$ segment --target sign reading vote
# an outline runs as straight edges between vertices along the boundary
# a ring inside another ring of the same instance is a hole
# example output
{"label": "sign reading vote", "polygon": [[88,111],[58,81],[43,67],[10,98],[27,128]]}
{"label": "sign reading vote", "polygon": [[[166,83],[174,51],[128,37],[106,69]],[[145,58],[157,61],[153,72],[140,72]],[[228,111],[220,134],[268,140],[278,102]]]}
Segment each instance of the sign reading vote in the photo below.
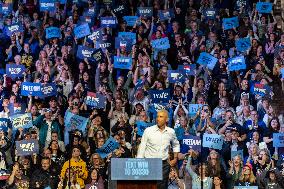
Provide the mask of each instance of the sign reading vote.
{"label": "sign reading vote", "polygon": [[49,27],[45,29],[46,35],[46,39],[56,38],[60,38],[61,36],[61,32],[59,28],[57,27]]}
{"label": "sign reading vote", "polygon": [[148,17],[146,18],[151,17],[153,16],[153,8],[151,7],[138,7],[137,10],[137,15],[143,17]]}
{"label": "sign reading vote", "polygon": [[170,83],[183,82],[185,81],[185,78],[183,72],[181,72],[177,70],[168,70],[167,73],[168,79]]}
{"label": "sign reading vote", "polygon": [[167,90],[149,90],[150,97],[153,103],[168,103],[171,97],[170,93],[170,89],[165,89]]}
{"label": "sign reading vote", "polygon": [[273,133],[273,147],[284,147],[284,133]]}
{"label": "sign reading vote", "polygon": [[169,49],[170,47],[169,41],[167,37],[163,38],[162,38],[154,40],[151,41],[151,44],[154,49],[163,50]]}
{"label": "sign reading vote", "polygon": [[258,2],[256,5],[256,10],[260,13],[265,13],[267,14],[272,12],[272,5],[273,7],[272,3],[268,2]]}
{"label": "sign reading vote", "polygon": [[38,140],[30,139],[32,140],[24,140],[16,141],[16,143],[17,155],[22,156],[26,156],[33,155],[34,153],[38,154],[39,152],[39,147]]}
{"label": "sign reading vote", "polygon": [[39,98],[42,94],[41,89],[41,83],[24,82],[23,82],[21,86],[21,95],[26,96],[30,96],[28,95],[35,96],[39,96]]}
{"label": "sign reading vote", "polygon": [[154,158],[147,158],[143,159],[135,158],[112,158],[111,161],[111,180],[162,180],[162,159]]}
{"label": "sign reading vote", "polygon": [[118,15],[123,14],[125,10],[125,6],[123,4],[121,5],[117,5],[117,6],[113,8],[113,12],[117,15],[118,13]]}
{"label": "sign reading vote", "polygon": [[94,56],[92,56],[95,51],[95,49],[85,46],[79,45],[77,51],[77,55],[76,53],[77,58],[84,60],[82,59],[86,58],[89,59],[89,60],[94,58],[92,57]]}
{"label": "sign reading vote", "polygon": [[[203,53],[200,53],[200,55],[197,61],[197,63],[203,65],[207,65],[208,68],[212,70],[214,67],[218,60],[218,59],[211,55],[211,54],[205,52],[201,52]],[[213,65],[213,68],[212,67]]]}
{"label": "sign reading vote", "polygon": [[255,95],[259,95],[263,97],[264,96],[266,96],[270,94],[271,90],[271,88],[267,85],[266,85],[259,83],[255,83],[251,88],[251,92]]}
{"label": "sign reading vote", "polygon": [[84,23],[84,24],[78,26],[74,28],[74,33],[76,38],[79,39],[83,37],[87,36],[91,34],[90,29],[88,23]]}
{"label": "sign reading vote", "polygon": [[105,108],[106,102],[106,97],[104,95],[97,93],[91,92],[87,92],[87,95],[85,101],[86,105],[91,106],[95,108]]}
{"label": "sign reading vote", "polygon": [[26,69],[24,65],[20,64],[21,65],[13,64],[7,64],[6,67],[6,72],[7,76],[12,78],[13,79],[17,77],[23,77],[23,73],[24,73]]}
{"label": "sign reading vote", "polygon": [[201,109],[203,105],[204,104],[189,104],[189,111],[188,112],[190,116],[195,116],[199,109],[200,111]]}
{"label": "sign reading vote", "polygon": [[124,16],[123,18],[126,22],[128,27],[129,26],[134,26],[136,22],[138,19],[138,17],[136,16]]}
{"label": "sign reading vote", "polygon": [[11,123],[9,119],[5,118],[0,118],[0,131],[2,131],[7,132],[9,127],[10,129],[11,127]]}
{"label": "sign reading vote", "polygon": [[52,11],[50,12],[55,11],[55,3],[53,1],[47,0],[40,0],[40,11]]}
{"label": "sign reading vote", "polygon": [[237,50],[241,52],[244,52],[250,49],[251,47],[251,43],[250,38],[242,38],[238,39],[235,43]]}
{"label": "sign reading vote", "polygon": [[130,70],[132,67],[132,58],[130,57],[122,57],[114,56],[114,68],[125,69],[126,69]]}
{"label": "sign reading vote", "polygon": [[142,136],[146,128],[147,128],[153,125],[153,123],[149,123],[142,121],[136,121],[137,131],[138,129],[137,134],[140,136]]}
{"label": "sign reading vote", "polygon": [[119,147],[119,145],[113,137],[110,137],[101,148],[97,149],[96,152],[100,154],[101,158],[104,158],[108,156],[108,154],[112,153],[113,151]]}
{"label": "sign reading vote", "polygon": [[239,26],[239,21],[237,15],[236,17],[228,18],[223,18],[223,26],[224,30],[226,30],[236,28]]}
{"label": "sign reading vote", "polygon": [[64,121],[65,119],[65,127],[68,131],[75,130],[77,129],[82,131],[84,132],[85,130],[89,119],[72,113],[68,111],[65,116]]}
{"label": "sign reading vote", "polygon": [[27,114],[19,114],[12,116],[11,117],[11,122],[14,130],[17,130],[19,128],[29,128],[33,126],[32,121],[32,117],[30,113],[25,113]]}
{"label": "sign reading vote", "polygon": [[221,150],[223,145],[223,136],[216,134],[209,134],[205,133],[203,136],[203,147],[205,147]]}
{"label": "sign reading vote", "polygon": [[6,27],[6,34],[9,36],[11,36],[15,33],[19,32],[23,32],[23,28],[22,24],[18,23],[13,24],[11,25]]}
{"label": "sign reading vote", "polygon": [[188,150],[192,149],[192,150],[200,152],[201,150],[201,138],[197,136],[188,135],[184,135],[181,141],[181,153],[187,153],[188,151]]}
{"label": "sign reading vote", "polygon": [[230,58],[228,61],[229,65],[228,63],[228,67],[229,71],[234,71],[239,70],[246,69],[246,65],[244,56],[237,56],[239,57]]}
{"label": "sign reading vote", "polygon": [[117,24],[116,17],[101,17],[101,27],[106,27],[115,28]]}

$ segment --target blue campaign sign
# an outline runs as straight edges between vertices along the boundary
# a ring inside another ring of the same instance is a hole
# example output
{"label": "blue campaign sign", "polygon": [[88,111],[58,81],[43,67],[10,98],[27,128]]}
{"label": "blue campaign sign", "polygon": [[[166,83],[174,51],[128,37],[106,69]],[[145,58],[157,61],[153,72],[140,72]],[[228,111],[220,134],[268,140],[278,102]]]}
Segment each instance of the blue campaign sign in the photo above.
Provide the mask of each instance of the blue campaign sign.
{"label": "blue campaign sign", "polygon": [[204,14],[207,19],[215,19],[216,15],[216,9],[212,8],[207,8],[209,9],[204,10]]}
{"label": "blue campaign sign", "polygon": [[20,64],[21,65],[13,64],[7,64],[6,67],[6,72],[7,76],[13,78],[11,79],[15,79],[17,77],[23,77],[23,73],[24,73],[26,69],[24,65]]}
{"label": "blue campaign sign", "polygon": [[38,154],[39,152],[39,145],[38,140],[31,139],[29,140],[24,140],[16,141],[16,145],[17,153],[18,156],[26,156],[33,155],[34,153]]}
{"label": "blue campaign sign", "polygon": [[239,26],[239,21],[237,16],[235,17],[227,18],[223,18],[223,26],[224,30],[226,30],[236,28]]}
{"label": "blue campaign sign", "polygon": [[116,18],[117,17],[103,17],[99,18],[101,19],[101,27],[105,27],[116,28],[117,23]]}
{"label": "blue campaign sign", "polygon": [[139,18],[136,16],[123,16],[123,18],[126,22],[128,27],[129,26],[134,26],[136,22]]}
{"label": "blue campaign sign", "polygon": [[33,96],[37,96],[41,97],[42,96],[41,87],[41,83],[24,82],[23,82],[21,86],[21,95],[26,96],[32,95]]}
{"label": "blue campaign sign", "polygon": [[26,104],[24,103],[9,103],[8,107],[9,111],[9,114],[10,116],[18,114],[24,114],[26,111]]}
{"label": "blue campaign sign", "polygon": [[123,47],[126,48],[127,51],[131,51],[132,47],[132,40],[128,38],[126,38],[116,37],[115,40],[115,48],[118,49]]}
{"label": "blue campaign sign", "polygon": [[12,12],[13,8],[13,4],[11,3],[2,3],[1,5],[0,3],[1,7],[1,13],[5,15],[10,14]]}
{"label": "blue campaign sign", "polygon": [[142,136],[146,128],[151,127],[149,126],[153,126],[153,123],[149,123],[142,121],[136,121],[137,130],[137,134],[140,136]]}
{"label": "blue campaign sign", "polygon": [[92,107],[102,109],[104,109],[106,105],[106,97],[104,95],[97,93],[91,92],[87,92],[87,95],[85,100],[85,104]]}
{"label": "blue campaign sign", "polygon": [[77,55],[76,53],[77,58],[84,60],[82,59],[86,58],[90,60],[91,59],[93,59],[93,58],[92,54],[94,53],[96,49],[95,49],[88,47],[80,45],[79,44],[77,51]]}
{"label": "blue campaign sign", "polygon": [[263,13],[268,14],[272,12],[272,5],[273,7],[272,3],[268,2],[257,2],[256,6],[256,10],[260,13]]}
{"label": "blue campaign sign", "polygon": [[158,17],[159,17],[161,21],[163,21],[167,20],[171,18],[174,18],[174,13],[173,9],[170,9],[166,10],[159,10],[158,13]]}
{"label": "blue campaign sign", "polygon": [[168,103],[171,97],[170,90],[171,89],[167,89],[165,90],[149,90],[149,94],[151,99],[153,103]]}
{"label": "blue campaign sign", "polygon": [[244,56],[237,56],[239,57],[230,58],[228,61],[228,67],[229,71],[234,71],[239,70],[246,69],[246,65]]}
{"label": "blue campaign sign", "polygon": [[196,65],[197,64],[189,64],[185,65],[179,65],[178,68],[179,71],[184,72],[184,74],[191,75],[195,75]]}
{"label": "blue campaign sign", "polygon": [[182,82],[182,84],[185,80],[185,77],[183,72],[181,72],[178,70],[168,70],[167,73],[168,79],[170,84],[171,83]]}
{"label": "blue campaign sign", "polygon": [[200,55],[197,61],[197,63],[202,65],[206,65],[210,64],[208,65],[213,65],[214,63],[214,66],[217,62],[219,60],[210,54],[205,52],[201,52],[203,53],[200,53]]}
{"label": "blue campaign sign", "polygon": [[251,88],[252,89],[250,89],[253,94],[256,95],[258,94],[259,95],[263,97],[269,95],[271,91],[271,89],[268,85],[264,85],[259,83],[255,83]]}
{"label": "blue campaign sign", "polygon": [[114,56],[114,68],[125,69],[126,69],[130,70],[132,67],[132,58],[130,57],[121,57],[123,56],[117,57],[119,56]]}
{"label": "blue campaign sign", "polygon": [[65,121],[65,127],[67,131],[75,130],[77,129],[83,131],[81,132],[85,132],[86,127],[89,119],[72,113],[71,112],[67,112],[65,118],[64,117]]}
{"label": "blue campaign sign", "polygon": [[118,35],[118,37],[125,39],[129,39],[133,42],[131,43],[134,44],[136,43],[136,33],[128,32],[119,32]]}
{"label": "blue campaign sign", "polygon": [[100,47],[103,51],[104,53],[105,51],[105,49],[109,48],[113,45],[112,44],[111,42],[106,40],[107,41],[103,40],[98,40],[96,43],[96,49],[100,49]]}
{"label": "blue campaign sign", "polygon": [[108,154],[112,153],[113,151],[119,147],[119,143],[117,142],[116,141],[113,137],[110,137],[101,148],[97,149],[96,152],[100,154],[101,158],[104,158],[108,156]]}
{"label": "blue campaign sign", "polygon": [[52,96],[56,96],[57,94],[57,87],[55,83],[49,83],[45,84],[42,84],[41,87],[41,91],[42,93],[41,98],[44,98]]}
{"label": "blue campaign sign", "polygon": [[178,141],[182,140],[185,132],[185,129],[182,127],[178,127],[174,129],[175,131],[175,135],[176,133],[177,140],[180,140]]}
{"label": "blue campaign sign", "polygon": [[9,26],[6,26],[5,31],[8,36],[11,36],[15,33],[19,32],[23,32],[23,28],[22,24],[18,23],[16,23]]}
{"label": "blue campaign sign", "polygon": [[199,109],[200,111],[201,109],[203,105],[204,104],[189,104],[189,109],[188,114],[191,116],[195,116]]}
{"label": "blue campaign sign", "polygon": [[258,186],[234,186],[234,189],[258,189]]}
{"label": "blue campaign sign", "polygon": [[89,39],[93,41],[94,40],[101,40],[102,38],[102,29],[100,28],[95,30],[94,29],[93,33],[91,33],[88,37]]}
{"label": "blue campaign sign", "polygon": [[60,38],[61,36],[61,30],[57,27],[49,27],[45,29],[46,35],[46,39],[55,38]]}
{"label": "blue campaign sign", "polygon": [[29,128],[33,126],[32,122],[32,118],[31,113],[27,113],[25,114],[18,114],[10,117],[12,126],[14,131],[15,130],[16,130],[20,128]]}
{"label": "blue campaign sign", "polygon": [[216,134],[209,134],[205,133],[203,136],[203,147],[214,148],[212,149],[217,149],[221,150],[223,145],[223,140],[224,142],[223,136]]}
{"label": "blue campaign sign", "polygon": [[281,78],[284,78],[284,68],[281,68],[280,72],[281,70]]}
{"label": "blue campaign sign", "polygon": [[184,135],[181,141],[181,153],[188,153],[188,150],[192,149],[192,150],[200,152],[201,150],[201,138],[199,136],[185,135]]}
{"label": "blue campaign sign", "polygon": [[166,36],[165,38],[162,38],[154,40],[151,41],[151,44],[154,49],[165,50],[170,48],[169,40]]}
{"label": "blue campaign sign", "polygon": [[7,132],[10,127],[11,129],[11,121],[7,118],[0,118],[0,131],[2,131]]}
{"label": "blue campaign sign", "polygon": [[91,34],[90,29],[88,23],[85,23],[81,25],[75,27],[74,30],[75,37],[79,39],[80,38],[87,36]]}
{"label": "blue campaign sign", "polygon": [[49,0],[40,0],[40,11],[51,11],[49,12],[55,11],[55,3]]}
{"label": "blue campaign sign", "polygon": [[273,133],[273,147],[284,147],[284,133]]}
{"label": "blue campaign sign", "polygon": [[137,10],[137,15],[139,16],[148,18],[153,16],[153,8],[151,7],[138,7]]}
{"label": "blue campaign sign", "polygon": [[245,52],[251,48],[251,43],[250,38],[241,38],[239,39],[235,42],[235,43],[237,50],[241,52]]}

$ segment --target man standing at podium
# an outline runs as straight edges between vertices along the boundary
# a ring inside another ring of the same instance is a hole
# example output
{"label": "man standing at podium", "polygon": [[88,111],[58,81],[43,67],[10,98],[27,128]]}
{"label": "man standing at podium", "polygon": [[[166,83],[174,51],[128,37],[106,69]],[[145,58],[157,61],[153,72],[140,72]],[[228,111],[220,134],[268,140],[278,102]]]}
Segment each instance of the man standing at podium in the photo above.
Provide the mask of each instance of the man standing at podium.
{"label": "man standing at podium", "polygon": [[[168,185],[168,181],[170,169],[170,166],[174,166],[177,162],[178,152],[180,152],[180,145],[177,139],[174,129],[167,127],[168,117],[168,113],[166,110],[162,110],[157,113],[157,125],[146,128],[143,134],[136,158],[161,158],[163,161],[162,165],[163,175],[163,181],[158,181],[157,186],[158,184],[158,189],[167,189]],[[171,145],[174,153],[174,159],[170,161],[169,158],[169,149]]]}

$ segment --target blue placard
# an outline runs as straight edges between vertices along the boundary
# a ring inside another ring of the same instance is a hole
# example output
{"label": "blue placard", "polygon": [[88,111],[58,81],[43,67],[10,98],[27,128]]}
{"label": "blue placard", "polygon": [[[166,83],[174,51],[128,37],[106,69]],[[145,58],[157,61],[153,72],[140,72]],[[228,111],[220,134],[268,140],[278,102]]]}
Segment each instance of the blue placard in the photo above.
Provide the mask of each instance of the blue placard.
{"label": "blue placard", "polygon": [[51,11],[49,12],[55,11],[55,3],[49,0],[40,0],[40,11]]}
{"label": "blue placard", "polygon": [[231,159],[235,158],[234,157],[239,155],[243,161],[244,157],[243,154],[243,150],[239,150],[237,151],[231,151]]}
{"label": "blue placard", "polygon": [[246,69],[246,65],[244,56],[237,56],[239,57],[230,58],[228,61],[228,67],[229,71],[234,71],[239,70]]}
{"label": "blue placard", "polygon": [[284,133],[273,133],[273,147],[284,147]]}
{"label": "blue placard", "polygon": [[6,26],[5,29],[6,35],[11,36],[15,33],[19,32],[23,32],[23,27],[21,23],[16,23],[9,26]]}
{"label": "blue placard", "polygon": [[169,39],[166,37],[164,38],[153,40],[152,39],[151,44],[154,49],[165,50],[170,48]]}
{"label": "blue placard", "polygon": [[271,89],[268,85],[264,85],[259,83],[255,83],[251,88],[251,92],[255,95],[259,95],[263,97],[269,95],[271,91]]}
{"label": "blue placard", "polygon": [[103,27],[116,28],[117,23],[116,18],[117,17],[103,17],[99,18],[101,19],[101,27]]}
{"label": "blue placard", "polygon": [[132,47],[132,40],[128,38],[126,38],[116,37],[115,40],[115,48],[118,49],[122,48],[122,47],[126,49],[127,51],[131,51]]}
{"label": "blue placard", "polygon": [[0,131],[2,131],[7,132],[10,127],[11,129],[11,121],[9,119],[5,118],[0,118]]}
{"label": "blue placard", "polygon": [[101,40],[102,38],[102,29],[100,28],[95,30],[87,37],[91,40]]}
{"label": "blue placard", "polygon": [[174,129],[175,131],[175,135],[176,133],[177,140],[180,140],[178,141],[182,140],[185,132],[185,129],[182,127],[178,127]]}
{"label": "blue placard", "polygon": [[96,41],[96,49],[100,49],[100,47],[103,51],[104,53],[105,51],[105,49],[109,48],[113,45],[112,44],[111,42],[106,40],[107,41],[103,40],[100,40]]}
{"label": "blue placard", "polygon": [[146,128],[151,127],[149,126],[153,126],[153,123],[149,123],[142,121],[136,121],[137,130],[137,134],[140,136],[142,136]]}
{"label": "blue placard", "polygon": [[24,114],[26,111],[26,104],[24,103],[9,103],[8,107],[9,111],[9,114],[10,116],[18,114]]}
{"label": "blue placard", "polygon": [[226,30],[236,28],[239,26],[239,21],[237,15],[236,17],[228,18],[223,18],[223,26],[224,30]]}
{"label": "blue placard", "polygon": [[215,19],[216,15],[216,9],[212,8],[207,8],[209,9],[204,10],[204,16],[208,19]]}
{"label": "blue placard", "polygon": [[234,186],[234,189],[258,189],[258,186]]}
{"label": "blue placard", "polygon": [[136,43],[136,33],[128,32],[119,32],[118,35],[118,37],[125,39],[131,39],[133,45],[134,44]]}
{"label": "blue placard", "polygon": [[55,38],[60,38],[61,36],[61,30],[57,27],[49,27],[45,29],[46,35],[46,39]]}
{"label": "blue placard", "polygon": [[20,64],[21,65],[13,64],[7,64],[6,67],[6,72],[7,76],[13,78],[11,79],[15,79],[17,77],[21,77],[21,78],[23,77],[23,73],[24,73],[26,69],[24,65]]}
{"label": "blue placard", "polygon": [[235,42],[235,43],[237,50],[241,52],[245,52],[251,48],[251,43],[250,38],[241,38],[239,39]]}
{"label": "blue placard", "polygon": [[197,64],[189,64],[185,65],[179,65],[178,68],[179,71],[184,72],[184,74],[191,75],[195,75],[196,65]]}
{"label": "blue placard", "polygon": [[113,12],[117,15],[123,14],[125,10],[125,7],[122,3],[121,5],[117,5],[117,6],[113,8]]}
{"label": "blue placard", "polygon": [[[214,67],[218,60],[218,59],[211,55],[211,54],[205,52],[201,52],[203,53],[200,53],[200,55],[197,61],[197,63],[203,65],[207,65],[208,68],[212,70]],[[213,65],[213,68],[212,67]]]}
{"label": "blue placard", "polygon": [[1,13],[5,15],[10,14],[12,12],[13,8],[13,4],[11,3],[2,3],[0,4],[1,6]]}
{"label": "blue placard", "polygon": [[205,133],[203,136],[203,147],[205,147],[221,150],[223,145],[223,140],[224,142],[223,136],[216,134],[209,134]]}
{"label": "blue placard", "polygon": [[200,152],[201,150],[201,138],[199,136],[185,135],[184,135],[181,141],[181,153],[188,153],[188,150],[192,149],[192,150]]}
{"label": "blue placard", "polygon": [[97,149],[96,152],[99,153],[100,157],[103,158],[107,157],[108,155],[109,154],[113,152],[113,151],[119,147],[119,143],[117,142],[116,141],[113,137],[110,137],[101,148]]}
{"label": "blue placard", "polygon": [[25,114],[18,114],[10,117],[12,126],[14,131],[15,130],[16,130],[20,128],[29,128],[33,126],[32,122],[32,118],[31,113],[27,113]]}
{"label": "blue placard", "polygon": [[84,23],[84,24],[78,26],[74,28],[74,32],[75,36],[77,39],[87,36],[91,34],[90,29],[88,23]]}
{"label": "blue placard", "polygon": [[123,16],[123,18],[126,22],[128,27],[129,26],[134,26],[136,22],[139,18],[140,17],[134,16]]}
{"label": "blue placard", "polygon": [[85,100],[85,104],[92,107],[97,108],[101,108],[101,109],[105,108],[106,104],[106,97],[103,95],[98,93],[88,92],[87,91],[87,95]]}
{"label": "blue placard", "polygon": [[49,83],[45,84],[42,84],[41,87],[41,91],[42,93],[41,98],[44,98],[52,96],[56,96],[57,94],[57,87],[55,83]]}
{"label": "blue placard", "polygon": [[174,13],[173,9],[170,9],[166,10],[159,10],[158,13],[158,17],[159,17],[161,21],[163,21],[167,20],[171,18],[174,18]]}
{"label": "blue placard", "polygon": [[280,72],[281,70],[281,78],[284,78],[284,68],[281,68]]}
{"label": "blue placard", "polygon": [[267,14],[272,12],[272,5],[273,7],[272,3],[268,2],[257,2],[256,6],[256,10],[260,13],[265,13]]}
{"label": "blue placard", "polygon": [[188,114],[191,116],[195,116],[199,109],[200,111],[201,109],[203,105],[204,104],[189,104],[189,109]]}
{"label": "blue placard", "polygon": [[149,94],[152,101],[152,103],[168,103],[171,98],[170,89],[165,89],[167,90],[149,90]]}
{"label": "blue placard", "polygon": [[121,57],[123,56],[117,57],[119,56],[114,56],[114,68],[125,69],[126,69],[130,70],[132,67],[132,58],[130,57]]}
{"label": "blue placard", "polygon": [[82,59],[86,58],[90,60],[93,59],[93,56],[92,56],[96,49],[95,49],[88,47],[80,45],[79,44],[77,51],[77,55],[76,53],[77,58],[84,60]]}
{"label": "blue placard", "polygon": [[174,83],[179,82],[183,83],[185,81],[185,77],[183,72],[181,72],[178,70],[168,70],[167,73],[168,78],[169,82],[170,83]]}
{"label": "blue placard", "polygon": [[89,119],[72,113],[68,111],[65,116],[64,120],[65,124],[65,129],[68,131],[75,130],[77,129],[83,131],[81,132],[85,132],[86,127]]}
{"label": "blue placard", "polygon": [[20,156],[26,156],[33,155],[34,153],[38,154],[39,152],[39,147],[38,140],[31,139],[29,140],[24,140],[16,141],[16,145],[17,155]]}
{"label": "blue placard", "polygon": [[153,16],[153,7],[138,7],[137,10],[137,15],[143,17],[147,17],[148,18]]}
{"label": "blue placard", "polygon": [[40,96],[42,96],[41,87],[41,83],[24,82],[23,82],[21,86],[21,95],[26,96],[30,96],[28,95],[34,96],[42,97]]}

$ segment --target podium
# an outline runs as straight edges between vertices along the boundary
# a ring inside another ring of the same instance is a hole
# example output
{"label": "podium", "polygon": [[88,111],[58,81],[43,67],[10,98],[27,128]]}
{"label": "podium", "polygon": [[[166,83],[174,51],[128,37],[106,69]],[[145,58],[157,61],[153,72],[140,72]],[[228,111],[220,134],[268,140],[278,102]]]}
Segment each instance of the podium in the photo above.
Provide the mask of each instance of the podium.
{"label": "podium", "polygon": [[162,159],[156,158],[111,158],[111,180],[117,180],[117,189],[157,189],[157,181],[162,179]]}

